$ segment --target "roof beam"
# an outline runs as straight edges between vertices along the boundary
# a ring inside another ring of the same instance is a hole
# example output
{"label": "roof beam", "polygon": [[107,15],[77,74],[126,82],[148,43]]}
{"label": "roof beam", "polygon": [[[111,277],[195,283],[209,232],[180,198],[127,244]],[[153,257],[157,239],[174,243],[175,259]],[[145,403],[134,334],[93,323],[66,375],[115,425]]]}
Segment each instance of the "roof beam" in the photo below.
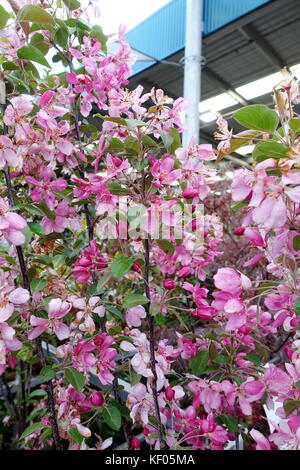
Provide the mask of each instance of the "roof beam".
{"label": "roof beam", "polygon": [[212,80],[219,85],[230,95],[237,101],[244,106],[251,104],[252,103],[247,100],[241,95],[234,90],[230,84],[216,73],[206,66],[203,68],[203,72],[207,75],[208,78]]}
{"label": "roof beam", "polygon": [[276,69],[280,69],[284,67],[284,61],[281,59],[273,48],[267,41],[265,38],[259,36],[255,28],[252,25],[248,24],[241,27],[240,31],[244,36],[247,40],[248,39],[256,48]]}

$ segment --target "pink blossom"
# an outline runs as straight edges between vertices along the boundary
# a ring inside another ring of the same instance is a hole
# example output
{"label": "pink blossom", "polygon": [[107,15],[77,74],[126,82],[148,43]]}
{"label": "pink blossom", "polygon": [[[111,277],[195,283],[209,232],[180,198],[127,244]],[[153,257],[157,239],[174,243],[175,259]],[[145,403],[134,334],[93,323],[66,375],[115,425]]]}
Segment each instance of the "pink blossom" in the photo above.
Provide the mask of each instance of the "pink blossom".
{"label": "pink blossom", "polygon": [[172,157],[166,154],[162,159],[155,162],[152,168],[151,172],[154,177],[152,184],[158,188],[162,188],[164,184],[168,185],[172,183],[177,179],[180,178],[181,173],[181,169],[174,170],[174,161]]}
{"label": "pink blossom", "polygon": [[79,329],[82,331],[87,331],[91,335],[93,335],[95,330],[95,324],[93,318],[93,313],[98,315],[99,317],[103,317],[105,314],[105,308],[103,305],[99,305],[100,301],[100,297],[96,296],[91,296],[87,302],[82,298],[74,298],[76,299],[71,298],[69,299],[73,304],[74,307],[79,310],[76,314],[76,318],[75,322],[79,325]]}
{"label": "pink blossom", "polygon": [[87,283],[91,276],[93,271],[97,272],[102,270],[106,268],[107,264],[106,257],[102,255],[96,242],[97,241],[92,240],[89,245],[89,249],[83,250],[83,256],[79,258],[76,262],[73,269],[73,273],[77,283]]}
{"label": "pink blossom", "polygon": [[102,384],[105,385],[112,382],[114,378],[113,374],[110,372],[115,370],[116,366],[115,359],[117,355],[116,349],[110,347],[114,342],[113,338],[108,335],[104,333],[100,333],[94,340],[94,343],[96,346],[98,354],[97,370],[97,374]]}
{"label": "pink blossom", "polygon": [[127,309],[126,316],[126,321],[129,327],[137,327],[141,326],[141,320],[146,317],[146,312],[143,306],[137,306]]}
{"label": "pink blossom", "polygon": [[252,429],[249,433],[251,436],[256,442],[256,450],[271,450],[271,447],[269,442],[266,438],[262,433],[254,429]]}
{"label": "pink blossom", "polygon": [[4,200],[5,199],[0,198],[0,231],[4,236],[6,240],[14,245],[18,246],[23,244],[25,240],[25,237],[22,231],[27,225],[26,221],[18,214],[14,212],[10,211],[9,206]]}
{"label": "pink blossom", "polygon": [[50,301],[48,307],[48,318],[37,317],[31,314],[30,320],[30,324],[35,327],[29,333],[28,337],[30,340],[34,339],[39,336],[45,331],[49,333],[54,332],[59,340],[67,339],[70,335],[70,331],[68,326],[64,323],[60,321],[71,309],[71,304],[62,300],[57,298]]}
{"label": "pink blossom", "polygon": [[8,136],[1,135],[0,138],[0,169],[4,168],[6,165],[15,167],[18,166],[19,160],[14,148],[13,144],[10,138],[6,137]]}

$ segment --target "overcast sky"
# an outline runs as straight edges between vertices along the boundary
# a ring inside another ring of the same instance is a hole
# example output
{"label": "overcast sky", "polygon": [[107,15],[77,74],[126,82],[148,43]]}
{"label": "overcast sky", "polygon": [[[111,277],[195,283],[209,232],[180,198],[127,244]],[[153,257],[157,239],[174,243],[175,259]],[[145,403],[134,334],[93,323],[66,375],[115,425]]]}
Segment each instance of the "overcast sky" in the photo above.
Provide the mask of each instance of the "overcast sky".
{"label": "overcast sky", "polygon": [[171,0],[98,0],[101,12],[100,23],[103,26],[105,34],[117,32],[118,26],[122,23],[126,24],[128,31],[138,24],[153,13],[169,2]]}

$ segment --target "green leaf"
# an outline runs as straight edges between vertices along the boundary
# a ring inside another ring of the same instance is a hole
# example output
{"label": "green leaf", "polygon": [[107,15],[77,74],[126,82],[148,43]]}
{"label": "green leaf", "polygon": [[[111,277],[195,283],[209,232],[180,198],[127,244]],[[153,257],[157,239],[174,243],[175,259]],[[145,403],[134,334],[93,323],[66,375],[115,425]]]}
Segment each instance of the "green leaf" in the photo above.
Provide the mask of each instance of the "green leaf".
{"label": "green leaf", "polygon": [[253,158],[258,162],[260,162],[266,159],[271,158],[278,159],[286,157],[286,155],[290,150],[291,149],[278,142],[272,141],[265,142],[259,142],[255,147],[253,153]]}
{"label": "green leaf", "polygon": [[299,251],[300,249],[300,235],[296,235],[293,240],[293,247],[295,251]]}
{"label": "green leaf", "polygon": [[114,406],[109,406],[103,410],[103,412],[102,416],[105,423],[113,429],[117,431],[120,429],[121,425],[121,415],[119,409]]}
{"label": "green leaf", "polygon": [[114,122],[118,124],[122,125],[126,127],[128,127],[127,124],[126,119],[118,117],[114,117],[104,116],[98,113],[93,115],[94,118],[97,117],[102,119],[106,121]]}
{"label": "green leaf", "polygon": [[3,29],[5,26],[7,22],[10,17],[9,13],[0,5],[0,29]]}
{"label": "green leaf", "polygon": [[130,258],[126,256],[122,255],[117,255],[114,259],[111,265],[111,272],[113,277],[116,278],[120,278],[124,276],[130,269],[134,263],[134,261]]}
{"label": "green leaf", "polygon": [[37,262],[44,265],[53,267],[53,263],[51,257],[47,255],[43,255],[37,254],[32,258],[32,261]]}
{"label": "green leaf", "polygon": [[222,354],[218,355],[214,358],[214,362],[221,365],[225,364],[229,361],[229,357],[224,355],[220,355]]}
{"label": "green leaf", "polygon": [[108,152],[123,152],[124,150],[124,143],[119,139],[114,137],[109,140],[110,146],[109,144]]}
{"label": "green leaf", "polygon": [[75,368],[71,367],[65,370],[65,376],[67,380],[73,387],[78,393],[82,390],[85,384],[85,379],[84,375]]}
{"label": "green leaf", "polygon": [[33,278],[30,284],[31,289],[33,293],[37,292],[42,291],[47,284],[47,281],[44,279],[39,279],[35,278],[34,280]]}
{"label": "green leaf", "polygon": [[49,49],[49,45],[44,41],[44,37],[41,33],[37,33],[33,35],[29,44],[37,48],[41,51],[43,55],[46,55]]}
{"label": "green leaf", "polygon": [[48,218],[55,221],[56,215],[55,211],[50,210],[46,203],[43,201],[38,204],[38,206],[47,217]]}
{"label": "green leaf", "polygon": [[159,302],[151,302],[150,304],[149,311],[150,315],[155,316],[160,312],[161,306]]}
{"label": "green leaf", "polygon": [[151,136],[145,135],[142,139],[142,141],[145,147],[148,148],[154,148],[158,146],[158,145],[155,141],[155,140],[150,137]]}
{"label": "green leaf", "polygon": [[26,421],[26,423],[31,421],[37,418],[41,418],[41,417],[45,416],[45,415],[48,411],[46,410],[48,409],[43,406],[41,407],[37,407],[33,409],[31,413],[27,416]]}
{"label": "green leaf", "polygon": [[123,195],[127,195],[131,194],[131,191],[127,188],[123,188],[120,184],[115,181],[110,181],[107,187],[107,188],[111,194],[122,196]]}
{"label": "green leaf", "polygon": [[149,303],[149,299],[146,297],[140,294],[128,294],[124,299],[124,300],[123,304],[124,308],[130,308],[136,306],[143,305]]}
{"label": "green leaf", "polygon": [[169,130],[169,134],[173,139],[173,141],[171,145],[168,150],[171,154],[174,154],[175,150],[176,150],[181,147],[182,147],[181,138],[179,133],[177,129],[176,128],[172,128]]}
{"label": "green leaf", "polygon": [[224,155],[229,154],[244,146],[244,145],[251,144],[253,138],[260,134],[260,132],[259,131],[249,130],[245,131],[240,132],[242,133],[237,134],[238,138],[235,138],[230,140],[230,145],[229,149],[223,152],[220,152],[217,159],[217,162],[221,161],[224,156]]}
{"label": "green leaf", "polygon": [[23,361],[28,362],[29,362],[33,355],[32,353],[32,349],[30,346],[26,345],[25,345],[17,352],[16,356]]}
{"label": "green leaf", "polygon": [[50,68],[50,66],[43,54],[39,49],[31,45],[27,45],[29,46],[24,46],[17,50],[17,54],[19,58],[33,61]]}
{"label": "green leaf", "polygon": [[170,254],[172,256],[174,253],[175,249],[173,244],[167,240],[157,240],[157,244],[161,250],[165,252],[166,253]]}
{"label": "green leaf", "polygon": [[50,427],[46,427],[48,428],[45,428],[41,435],[39,437],[40,440],[47,440],[51,439],[52,435],[52,429]]}
{"label": "green leaf", "polygon": [[55,42],[64,49],[68,48],[67,47],[68,39],[68,31],[66,28],[62,27],[61,27],[56,31],[55,36]]}
{"label": "green leaf", "polygon": [[230,206],[232,210],[236,210],[244,207],[247,205],[248,205],[248,201],[232,201]]}
{"label": "green leaf", "polygon": [[25,430],[20,437],[19,440],[23,439],[36,432],[48,427],[48,426],[40,422],[36,423],[34,423],[25,429]]}
{"label": "green leaf", "polygon": [[2,66],[4,70],[18,70],[19,68],[19,66],[13,62],[9,61],[7,61],[3,63]]}
{"label": "green leaf", "polygon": [[167,149],[172,145],[174,140],[172,136],[169,134],[161,130],[160,132],[161,138],[165,148]]}
{"label": "green leaf", "polygon": [[68,26],[73,28],[77,28],[83,31],[88,31],[91,29],[90,26],[77,19],[70,18],[70,19],[65,20],[64,23]]}
{"label": "green leaf", "polygon": [[16,20],[19,21],[28,21],[36,23],[47,24],[55,24],[55,22],[53,16],[48,13],[42,8],[40,6],[34,5],[27,5],[22,8],[18,12]]}
{"label": "green leaf", "polygon": [[296,388],[299,389],[300,389],[300,380],[298,380],[295,384]]}
{"label": "green leaf", "polygon": [[261,362],[261,360],[259,356],[257,354],[253,353],[249,353],[248,355],[244,356],[244,359],[248,360],[252,362],[257,366],[260,366]]}
{"label": "green leaf", "polygon": [[137,138],[136,140],[133,136],[129,136],[125,139],[124,143],[124,147],[126,152],[128,156],[137,156],[139,153],[140,149],[139,144]]}
{"label": "green leaf", "polygon": [[44,396],[48,393],[44,390],[42,389],[39,389],[35,390],[29,394],[30,399],[31,398],[36,397],[38,397]]}
{"label": "green leaf", "polygon": [[197,376],[201,376],[206,368],[209,359],[209,355],[208,351],[204,350],[198,352],[195,356],[191,358],[190,363],[191,370],[193,374]]}
{"label": "green leaf", "polygon": [[140,120],[129,119],[125,119],[127,125],[130,130],[135,130],[135,128],[144,127],[146,126],[146,123],[144,121]]}
{"label": "green leaf", "polygon": [[287,416],[289,415],[300,407],[300,400],[292,399],[288,399],[284,401],[283,406],[285,412]]}
{"label": "green leaf", "polygon": [[63,2],[69,10],[75,10],[79,8],[80,8],[81,5],[79,1],[77,0],[63,0]]}
{"label": "green leaf", "polygon": [[26,247],[30,242],[32,238],[32,233],[29,227],[27,225],[23,230],[22,232],[25,237],[25,240],[23,244],[22,243],[22,248],[26,248]]}
{"label": "green leaf", "polygon": [[291,118],[289,121],[289,126],[291,130],[295,133],[299,133],[300,131],[300,118]]}
{"label": "green leaf", "polygon": [[231,433],[237,433],[238,431],[238,421],[236,417],[232,415],[228,414],[224,414],[217,417],[217,421],[219,424],[223,424],[226,425],[226,426]]}
{"label": "green leaf", "polygon": [[233,118],[242,125],[247,128],[251,129],[264,131],[272,133],[276,130],[279,122],[279,118],[276,112],[272,110],[266,106],[261,104],[255,105],[250,105],[240,109],[233,114]]}
{"label": "green leaf", "polygon": [[80,434],[76,428],[73,428],[69,430],[68,433],[74,441],[78,443],[79,444],[81,444],[84,439],[84,437]]}
{"label": "green leaf", "polygon": [[300,315],[300,297],[298,297],[295,302],[294,305],[294,307],[296,315]]}
{"label": "green leaf", "polygon": [[35,222],[29,222],[28,225],[31,231],[32,232],[40,236],[45,236],[45,233],[43,229],[40,224],[39,224]]}
{"label": "green leaf", "polygon": [[37,378],[41,383],[50,381],[51,379],[55,377],[56,373],[53,369],[51,365],[46,365],[48,366],[44,366],[40,372],[40,373]]}

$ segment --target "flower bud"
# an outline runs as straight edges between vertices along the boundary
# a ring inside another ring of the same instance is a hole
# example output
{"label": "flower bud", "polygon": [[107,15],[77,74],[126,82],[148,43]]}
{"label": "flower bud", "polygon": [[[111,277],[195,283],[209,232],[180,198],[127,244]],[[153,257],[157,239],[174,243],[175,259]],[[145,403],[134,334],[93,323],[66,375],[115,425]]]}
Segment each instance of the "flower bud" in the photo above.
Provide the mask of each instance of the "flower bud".
{"label": "flower bud", "polygon": [[113,161],[114,165],[118,168],[121,166],[122,162],[122,161],[119,157],[115,156],[112,156]]}
{"label": "flower bud", "polygon": [[134,264],[133,264],[131,269],[135,272],[140,272],[141,270],[141,268],[139,264],[140,263],[134,262]]}
{"label": "flower bud", "polygon": [[239,227],[237,228],[233,231],[234,236],[235,235],[238,236],[242,236],[244,234],[245,228],[243,227]]}
{"label": "flower bud", "polygon": [[93,406],[98,406],[98,407],[102,406],[105,400],[104,401],[104,397],[102,393],[98,391],[96,391],[92,393],[90,397],[90,401]]}
{"label": "flower bud", "polygon": [[166,398],[168,401],[172,401],[173,400],[175,396],[175,392],[172,388],[168,386],[167,388],[166,386],[165,393]]}
{"label": "flower bud", "polygon": [[172,279],[165,279],[163,282],[163,287],[168,290],[171,290],[175,288],[176,286],[176,282]]}
{"label": "flower bud", "polygon": [[134,450],[139,450],[141,446],[141,443],[139,439],[137,438],[133,438],[131,442],[131,448]]}
{"label": "flower bud", "polygon": [[184,190],[183,189],[182,196],[187,199],[191,199],[198,196],[198,194],[199,194],[197,190],[192,188],[188,188]]}

